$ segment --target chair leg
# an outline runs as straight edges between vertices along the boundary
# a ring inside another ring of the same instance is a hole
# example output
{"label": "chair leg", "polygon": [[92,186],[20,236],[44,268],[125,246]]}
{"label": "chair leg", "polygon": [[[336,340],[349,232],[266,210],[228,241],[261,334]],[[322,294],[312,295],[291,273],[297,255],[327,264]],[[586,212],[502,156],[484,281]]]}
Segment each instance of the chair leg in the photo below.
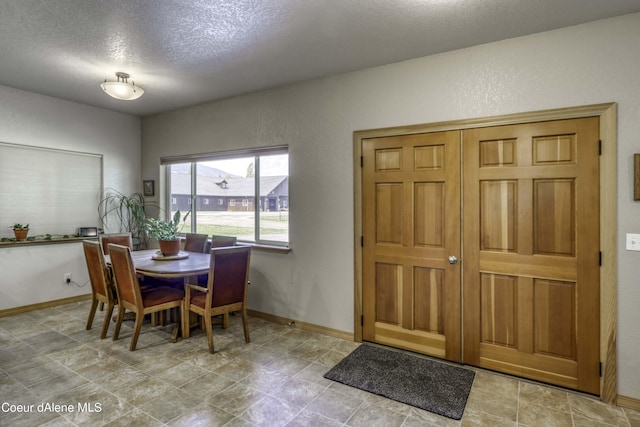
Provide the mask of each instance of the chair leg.
{"label": "chair leg", "polygon": [[107,311],[105,314],[104,320],[103,321],[103,325],[100,338],[103,339],[106,337],[107,332],[110,320],[111,317],[114,309],[114,304],[110,302],[107,306]]}
{"label": "chair leg", "polygon": [[243,308],[242,313],[242,318],[244,333],[245,338],[245,342],[248,343],[250,342],[249,332],[248,325],[248,318],[246,308]]}
{"label": "chair leg", "polygon": [[135,321],[133,334],[131,339],[130,350],[130,351],[134,351],[136,347],[138,338],[141,328],[144,316],[144,315],[140,313],[136,313],[136,317]]}
{"label": "chair leg", "polygon": [[182,313],[182,337],[185,338],[189,338],[190,334],[190,313],[187,302],[183,302]]}
{"label": "chair leg", "polygon": [[92,326],[98,304],[98,300],[94,298],[92,301],[92,303],[86,326],[86,330],[90,330]]}
{"label": "chair leg", "polygon": [[213,332],[213,328],[212,324],[211,317],[205,315],[206,319],[205,324],[208,340],[208,343],[209,351],[212,355],[214,352],[214,345]]}
{"label": "chair leg", "polygon": [[223,329],[227,329],[229,324],[229,313],[224,313],[222,317],[222,327]]}
{"label": "chair leg", "polygon": [[103,311],[104,309],[104,302],[100,302],[100,311]]}
{"label": "chair leg", "polygon": [[115,329],[112,338],[113,341],[117,340],[118,338],[121,326],[124,316],[124,306],[120,304],[119,304],[117,317]]}
{"label": "chair leg", "polygon": [[[172,332],[172,341],[173,343],[177,342],[177,339],[179,334],[182,327],[183,320],[182,311],[182,304],[180,307],[179,315],[177,314],[173,314],[175,315],[171,316],[175,318],[175,324],[174,328]],[[171,313],[173,313],[176,308],[175,307],[171,309]]]}

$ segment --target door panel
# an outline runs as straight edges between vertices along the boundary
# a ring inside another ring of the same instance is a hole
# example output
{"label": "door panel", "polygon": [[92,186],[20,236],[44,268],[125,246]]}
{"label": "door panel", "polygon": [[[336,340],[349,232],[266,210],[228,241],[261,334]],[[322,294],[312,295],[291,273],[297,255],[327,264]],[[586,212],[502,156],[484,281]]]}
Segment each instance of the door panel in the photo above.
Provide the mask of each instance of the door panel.
{"label": "door panel", "polygon": [[363,260],[363,339],[454,360],[460,360],[460,267],[447,261],[450,255],[460,256],[460,132],[448,132],[367,139],[363,140],[363,219],[364,237]]}
{"label": "door panel", "polygon": [[463,130],[464,193],[463,198],[464,221],[463,228],[464,362],[597,394],[599,390],[599,230],[598,118],[581,119]]}
{"label": "door panel", "polygon": [[[362,202],[363,237],[362,260],[363,339],[592,393],[599,394],[599,289],[599,200],[598,117],[442,132],[363,139]],[[450,254],[461,258],[461,265],[447,262]]]}

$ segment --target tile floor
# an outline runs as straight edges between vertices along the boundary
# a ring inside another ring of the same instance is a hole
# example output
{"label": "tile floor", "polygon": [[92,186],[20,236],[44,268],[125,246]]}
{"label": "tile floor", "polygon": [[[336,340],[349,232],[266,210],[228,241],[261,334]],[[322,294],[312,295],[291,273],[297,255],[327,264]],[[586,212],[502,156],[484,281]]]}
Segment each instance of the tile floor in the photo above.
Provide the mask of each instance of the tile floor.
{"label": "tile floor", "polygon": [[111,341],[112,322],[107,339],[99,340],[103,312],[98,313],[92,330],[84,331],[90,302],[81,302],[0,318],[0,426],[230,426],[385,426],[617,426],[640,427],[640,413],[604,404],[588,396],[478,370],[463,419],[455,421],[324,379],[323,374],[356,347],[356,343],[250,318],[251,343],[245,345],[239,316],[232,317],[229,329],[214,328],[217,354],[208,354],[206,335],[196,329],[189,339],[170,342],[170,327],[153,327],[145,322],[135,353],[128,350],[132,322],[124,322],[119,341]]}

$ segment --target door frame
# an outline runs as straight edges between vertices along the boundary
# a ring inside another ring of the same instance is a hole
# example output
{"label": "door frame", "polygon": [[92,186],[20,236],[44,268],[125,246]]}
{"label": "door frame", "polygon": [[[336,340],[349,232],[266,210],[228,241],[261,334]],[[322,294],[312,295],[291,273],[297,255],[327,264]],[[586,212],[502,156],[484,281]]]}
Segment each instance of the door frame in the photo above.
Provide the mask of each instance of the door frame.
{"label": "door frame", "polygon": [[615,404],[617,396],[617,346],[616,342],[617,316],[617,128],[617,103],[606,103],[591,105],[538,111],[480,118],[384,128],[355,131],[353,136],[354,158],[354,341],[362,342],[363,333],[362,318],[363,311],[362,290],[362,252],[361,241],[363,234],[362,211],[362,140],[368,138],[456,130],[534,122],[591,117],[599,117],[600,127],[599,131],[602,144],[600,160],[600,246],[602,257],[600,272],[600,360],[602,365],[600,383],[600,399],[605,402]]}

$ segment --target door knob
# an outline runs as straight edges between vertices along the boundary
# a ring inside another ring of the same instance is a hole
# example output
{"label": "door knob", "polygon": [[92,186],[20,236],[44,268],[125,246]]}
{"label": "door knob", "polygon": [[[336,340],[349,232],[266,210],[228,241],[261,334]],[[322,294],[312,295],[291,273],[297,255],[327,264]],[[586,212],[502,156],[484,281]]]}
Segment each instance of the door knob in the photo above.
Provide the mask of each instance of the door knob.
{"label": "door knob", "polygon": [[458,261],[457,257],[452,255],[453,256],[449,256],[448,259],[449,263],[453,265],[454,263],[455,265]]}

